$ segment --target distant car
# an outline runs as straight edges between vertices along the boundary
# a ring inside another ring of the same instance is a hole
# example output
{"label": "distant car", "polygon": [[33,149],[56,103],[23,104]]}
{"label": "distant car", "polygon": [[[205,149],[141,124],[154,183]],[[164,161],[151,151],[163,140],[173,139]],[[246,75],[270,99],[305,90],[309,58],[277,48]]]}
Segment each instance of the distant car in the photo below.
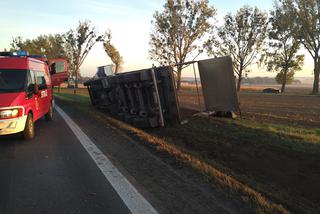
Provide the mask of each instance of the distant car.
{"label": "distant car", "polygon": [[265,88],[265,90],[264,88],[262,92],[265,93],[273,93],[277,94],[280,93],[280,90],[275,88]]}

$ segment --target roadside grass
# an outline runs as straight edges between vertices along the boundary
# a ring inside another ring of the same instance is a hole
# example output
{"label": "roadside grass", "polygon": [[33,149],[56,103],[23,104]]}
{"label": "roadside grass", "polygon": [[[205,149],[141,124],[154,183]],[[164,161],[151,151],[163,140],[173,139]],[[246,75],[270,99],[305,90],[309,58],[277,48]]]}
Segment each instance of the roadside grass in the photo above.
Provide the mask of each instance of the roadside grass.
{"label": "roadside grass", "polygon": [[[291,126],[282,124],[260,123],[250,120],[237,119],[232,121],[226,121],[230,124],[234,124],[235,126],[244,127],[252,129],[256,133],[253,135],[259,135],[260,133],[259,139],[263,140],[264,143],[270,143],[275,146],[283,146],[300,151],[303,151],[313,153],[320,153],[320,128],[307,128],[296,126]],[[264,138],[263,134],[264,133],[271,133],[278,137],[272,140]],[[239,137],[243,137],[243,133],[238,132]],[[246,136],[250,138],[255,136]]]}
{"label": "roadside grass", "polygon": [[[160,136],[155,133],[149,133],[131,126],[108,116],[98,111],[90,111],[94,109],[89,105],[89,97],[85,95],[76,95],[64,93],[54,95],[59,99],[71,103],[76,107],[83,111],[90,113],[93,117],[102,122],[111,125],[129,133],[150,144],[154,145],[157,150],[166,152],[168,153],[177,159],[209,176],[213,181],[224,187],[228,187],[231,192],[236,192],[242,195],[244,200],[249,200],[256,209],[257,213],[291,213],[286,209],[277,203],[271,201],[261,193],[226,173],[222,170],[220,170],[219,164],[215,165],[213,162],[209,162],[206,157],[201,157],[201,155],[197,154],[197,150],[193,151],[183,146],[174,144],[175,137],[169,134],[168,137],[161,137],[162,134],[166,132],[161,133],[165,129],[159,129]],[[178,127],[183,130],[185,126],[175,125],[171,125],[167,130],[173,130]],[[179,132],[174,134],[179,138]],[[203,130],[207,132],[211,130]]]}
{"label": "roadside grass", "polygon": [[90,106],[90,100],[89,95],[83,95],[85,94],[78,95],[80,94],[64,93],[55,93],[54,96],[59,97],[59,98],[68,100],[68,101],[77,103],[83,105]]}
{"label": "roadside grass", "polygon": [[[308,176],[314,176],[312,169],[320,167],[320,128],[307,129],[302,127],[267,123],[261,123],[251,120],[234,120],[210,118],[199,116],[191,118],[186,125],[170,124],[165,128],[143,131],[108,116],[96,110],[91,106],[88,94],[74,95],[68,91],[54,94],[58,99],[68,102],[102,122],[118,128],[150,144],[154,145],[157,150],[166,152],[186,164],[202,172],[213,180],[212,181],[237,193],[250,200],[258,213],[291,213],[279,203],[299,213],[314,213],[319,211],[319,205],[317,205],[319,185],[313,188],[312,183]],[[300,180],[292,177],[296,171],[302,171],[311,183],[307,186],[297,186]],[[313,167],[310,172],[305,167],[310,165]],[[316,173],[314,180],[320,179],[320,175]]]}
{"label": "roadside grass", "polygon": [[165,128],[152,131],[152,134],[165,139],[168,143],[176,145],[185,149],[190,153],[203,159],[223,172],[235,178],[241,182],[290,207],[299,213],[319,213],[319,199],[320,187],[319,183],[320,175],[317,171],[320,167],[320,132],[319,128],[306,128],[294,126],[282,125],[267,123],[260,123],[250,120],[239,119],[235,120],[201,117],[192,117],[186,125],[170,125]]}
{"label": "roadside grass", "polygon": [[171,155],[177,159],[209,176],[214,182],[224,187],[228,187],[231,192],[236,192],[242,195],[242,199],[246,202],[250,201],[249,203],[256,208],[257,213],[290,213],[290,212],[278,204],[270,202],[269,200],[259,193],[228,175],[218,170],[214,167],[207,163],[202,159],[189,154],[186,150],[175,145],[169,143],[165,140],[129,125],[125,123],[105,115],[98,111],[92,112],[93,108],[88,104],[89,100],[89,97],[84,95],[77,95],[62,93],[58,94],[55,94],[56,98],[65,101],[70,102],[82,111],[87,112],[98,120],[109,126],[111,125],[121,130],[132,134],[145,142],[146,142],[155,146],[157,150],[169,153]]}

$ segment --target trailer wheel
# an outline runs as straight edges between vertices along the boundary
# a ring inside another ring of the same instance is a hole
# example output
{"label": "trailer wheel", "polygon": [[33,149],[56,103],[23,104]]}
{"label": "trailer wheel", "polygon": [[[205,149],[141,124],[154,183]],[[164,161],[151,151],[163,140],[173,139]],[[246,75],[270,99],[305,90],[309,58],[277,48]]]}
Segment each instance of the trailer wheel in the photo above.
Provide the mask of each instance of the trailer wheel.
{"label": "trailer wheel", "polygon": [[29,113],[27,118],[25,128],[23,132],[23,137],[25,140],[29,140],[33,139],[35,135],[34,124],[33,119],[33,115],[30,113]]}
{"label": "trailer wheel", "polygon": [[53,119],[53,106],[51,103],[49,110],[45,116],[46,120],[48,121],[52,121]]}

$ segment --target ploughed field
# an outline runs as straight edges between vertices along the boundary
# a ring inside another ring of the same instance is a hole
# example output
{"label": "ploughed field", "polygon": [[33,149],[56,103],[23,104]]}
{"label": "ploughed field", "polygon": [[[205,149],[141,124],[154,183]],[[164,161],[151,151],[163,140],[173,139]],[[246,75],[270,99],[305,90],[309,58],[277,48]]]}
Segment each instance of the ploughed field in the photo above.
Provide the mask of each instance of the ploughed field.
{"label": "ploughed field", "polygon": [[[261,121],[275,123],[315,127],[320,127],[320,96],[313,96],[307,94],[312,90],[311,89],[302,87],[291,87],[287,89],[288,93],[284,94],[265,94],[261,93],[263,86],[257,87],[247,87],[245,86],[242,91],[238,94],[242,116],[245,118]],[[185,85],[178,94],[178,98],[183,118],[190,116],[190,111],[185,109],[192,109],[197,111],[199,109],[204,110],[205,106],[200,88],[200,108],[196,88],[192,85]]]}
{"label": "ploughed field", "polygon": [[251,93],[240,93],[239,98],[241,106],[241,110],[244,117],[259,121],[262,121],[276,123],[297,125],[304,126],[316,127],[320,127],[320,96],[298,95],[274,95]]}

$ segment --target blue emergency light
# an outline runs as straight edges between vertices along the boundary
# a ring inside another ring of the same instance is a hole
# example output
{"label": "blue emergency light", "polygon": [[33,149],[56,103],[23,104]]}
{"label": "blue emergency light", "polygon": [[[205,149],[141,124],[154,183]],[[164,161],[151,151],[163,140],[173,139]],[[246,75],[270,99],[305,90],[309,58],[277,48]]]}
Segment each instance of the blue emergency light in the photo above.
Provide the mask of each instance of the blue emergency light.
{"label": "blue emergency light", "polygon": [[19,50],[21,51],[11,52],[0,52],[0,56],[11,57],[25,57],[29,56],[29,53],[26,51],[25,51]]}
{"label": "blue emergency light", "polygon": [[24,57],[30,56],[28,55],[30,54],[26,51],[21,50],[16,52],[17,56]]}

